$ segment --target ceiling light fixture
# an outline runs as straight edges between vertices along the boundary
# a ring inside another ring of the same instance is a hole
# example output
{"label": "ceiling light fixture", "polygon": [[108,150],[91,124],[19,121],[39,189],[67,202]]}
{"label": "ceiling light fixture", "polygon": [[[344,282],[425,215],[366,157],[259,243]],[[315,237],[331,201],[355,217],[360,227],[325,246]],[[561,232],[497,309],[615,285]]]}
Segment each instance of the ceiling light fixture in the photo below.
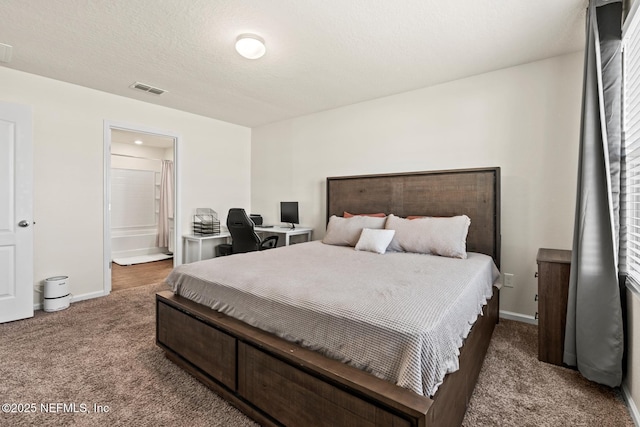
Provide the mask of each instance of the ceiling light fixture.
{"label": "ceiling light fixture", "polygon": [[143,143],[143,141],[141,140],[136,140],[133,142],[137,145],[142,145]]}
{"label": "ceiling light fixture", "polygon": [[252,34],[241,34],[237,39],[235,47],[238,53],[242,56],[248,59],[257,59],[263,56],[266,52],[266,48],[264,40],[260,37],[256,35]]}

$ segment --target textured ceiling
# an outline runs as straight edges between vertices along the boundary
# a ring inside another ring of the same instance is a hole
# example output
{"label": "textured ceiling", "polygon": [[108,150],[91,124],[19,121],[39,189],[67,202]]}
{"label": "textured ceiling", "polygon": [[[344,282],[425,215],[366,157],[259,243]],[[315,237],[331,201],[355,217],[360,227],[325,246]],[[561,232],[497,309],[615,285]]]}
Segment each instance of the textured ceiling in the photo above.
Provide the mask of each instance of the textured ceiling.
{"label": "textured ceiling", "polygon": [[[584,17],[588,0],[402,0],[254,0],[1,0],[0,5],[0,42],[13,46],[12,61],[3,66],[250,127],[398,93],[583,49]],[[267,54],[259,60],[245,60],[234,51],[236,35],[248,32],[258,34],[266,40]],[[169,92],[160,96],[139,92],[128,87],[137,81],[165,89]]]}

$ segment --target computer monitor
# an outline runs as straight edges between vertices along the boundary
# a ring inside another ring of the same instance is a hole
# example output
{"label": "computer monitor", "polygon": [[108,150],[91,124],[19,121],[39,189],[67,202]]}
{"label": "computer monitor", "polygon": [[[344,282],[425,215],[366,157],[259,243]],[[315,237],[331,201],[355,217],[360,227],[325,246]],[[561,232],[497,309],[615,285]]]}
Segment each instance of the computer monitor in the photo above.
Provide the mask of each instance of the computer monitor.
{"label": "computer monitor", "polygon": [[299,224],[298,207],[298,202],[281,202],[280,207],[281,218],[281,222],[290,223],[292,229],[296,227],[294,224]]}

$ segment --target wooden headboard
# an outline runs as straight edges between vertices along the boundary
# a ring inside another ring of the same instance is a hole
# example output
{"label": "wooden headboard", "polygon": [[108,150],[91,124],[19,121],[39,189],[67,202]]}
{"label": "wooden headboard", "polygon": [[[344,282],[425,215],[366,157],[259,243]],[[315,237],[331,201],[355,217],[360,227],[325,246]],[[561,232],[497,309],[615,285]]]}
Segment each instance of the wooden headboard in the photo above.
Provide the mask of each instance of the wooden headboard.
{"label": "wooden headboard", "polygon": [[327,177],[327,221],[333,215],[342,216],[345,211],[356,214],[381,212],[403,217],[415,215],[446,217],[465,214],[472,220],[467,237],[467,251],[483,253],[492,256],[497,266],[500,267],[500,168],[490,168],[470,169],[336,177]]}

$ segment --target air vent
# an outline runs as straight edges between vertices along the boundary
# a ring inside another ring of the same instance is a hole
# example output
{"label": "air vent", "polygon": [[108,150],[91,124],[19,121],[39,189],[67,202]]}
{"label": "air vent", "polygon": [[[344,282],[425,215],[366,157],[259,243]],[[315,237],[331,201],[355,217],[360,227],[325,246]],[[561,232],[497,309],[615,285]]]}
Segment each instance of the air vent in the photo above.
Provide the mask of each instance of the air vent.
{"label": "air vent", "polygon": [[12,53],[12,46],[10,45],[0,43],[0,62],[3,62],[8,63],[11,61]]}
{"label": "air vent", "polygon": [[153,86],[138,82],[133,83],[130,87],[131,88],[157,95],[161,95],[168,91]]}

